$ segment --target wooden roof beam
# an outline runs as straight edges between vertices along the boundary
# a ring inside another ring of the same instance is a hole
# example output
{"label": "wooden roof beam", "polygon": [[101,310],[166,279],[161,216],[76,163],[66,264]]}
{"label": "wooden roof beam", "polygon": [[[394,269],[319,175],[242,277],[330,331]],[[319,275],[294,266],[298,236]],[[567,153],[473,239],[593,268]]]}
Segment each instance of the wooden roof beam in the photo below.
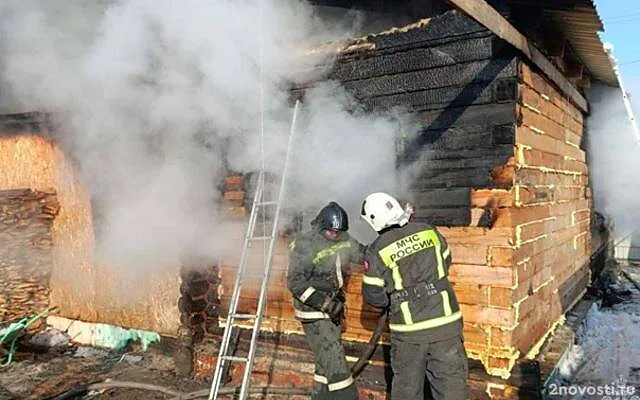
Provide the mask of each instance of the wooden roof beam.
{"label": "wooden roof beam", "polygon": [[580,79],[585,71],[584,65],[574,58],[570,57],[567,57],[565,63],[566,61],[566,71],[565,76],[569,79],[576,79],[576,78]]}
{"label": "wooden roof beam", "polygon": [[484,0],[448,0],[448,1],[501,38],[519,50],[534,64],[566,95],[568,99],[584,112],[588,114],[588,102],[563,74],[534,46],[522,34],[491,6]]}

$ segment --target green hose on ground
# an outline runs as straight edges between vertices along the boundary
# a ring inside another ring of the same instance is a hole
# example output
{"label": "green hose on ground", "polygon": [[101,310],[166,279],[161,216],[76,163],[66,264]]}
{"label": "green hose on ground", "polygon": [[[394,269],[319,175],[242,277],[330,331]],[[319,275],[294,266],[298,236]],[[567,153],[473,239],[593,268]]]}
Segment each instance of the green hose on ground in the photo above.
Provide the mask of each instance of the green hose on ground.
{"label": "green hose on ground", "polygon": [[0,348],[7,343],[10,343],[9,348],[6,355],[6,359],[4,363],[0,364],[0,368],[5,368],[12,362],[16,347],[17,341],[28,328],[30,326],[39,319],[48,315],[48,313],[55,309],[55,307],[51,307],[31,317],[26,317],[21,319],[17,322],[10,323],[7,327],[0,329]]}

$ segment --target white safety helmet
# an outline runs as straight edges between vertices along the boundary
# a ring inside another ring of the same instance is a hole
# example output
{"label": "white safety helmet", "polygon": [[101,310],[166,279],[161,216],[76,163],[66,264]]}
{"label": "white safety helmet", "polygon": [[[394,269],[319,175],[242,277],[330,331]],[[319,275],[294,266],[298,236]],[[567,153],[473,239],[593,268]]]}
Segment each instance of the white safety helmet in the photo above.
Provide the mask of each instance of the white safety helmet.
{"label": "white safety helmet", "polygon": [[394,197],[386,193],[380,192],[370,194],[363,202],[361,210],[361,217],[377,232],[394,225],[404,226],[409,222],[410,215],[399,203]]}

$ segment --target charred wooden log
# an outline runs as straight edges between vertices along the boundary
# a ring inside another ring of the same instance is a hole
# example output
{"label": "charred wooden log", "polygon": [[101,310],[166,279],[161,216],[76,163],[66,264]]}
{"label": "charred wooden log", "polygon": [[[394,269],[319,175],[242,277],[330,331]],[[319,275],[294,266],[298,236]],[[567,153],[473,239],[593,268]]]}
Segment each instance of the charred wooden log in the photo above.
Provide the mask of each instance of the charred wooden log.
{"label": "charred wooden log", "polygon": [[396,30],[387,34],[372,35],[362,39],[354,40],[353,45],[354,51],[359,44],[361,48],[368,48],[365,44],[369,44],[378,51],[382,51],[390,49],[401,49],[414,48],[419,46],[426,47],[432,47],[437,45],[456,41],[465,35],[478,34],[486,34],[488,30],[470,18],[462,17],[460,13],[452,11],[432,19],[420,21],[401,30]]}
{"label": "charred wooden log", "polygon": [[495,37],[483,32],[480,36],[473,34],[458,41],[442,44],[432,47],[425,47],[419,44],[417,48],[400,50],[396,48],[372,52],[354,57],[344,56],[339,58],[329,77],[343,82],[366,79],[373,77],[441,67],[463,62],[468,62],[488,59],[497,54],[502,47],[501,42],[497,41]]}
{"label": "charred wooden log", "polygon": [[[584,289],[589,280],[587,264],[591,243],[589,217],[592,202],[588,180],[588,167],[583,145],[584,115],[535,69],[529,67],[500,40],[460,13],[452,12],[404,28],[356,40],[339,55],[330,77],[342,81],[349,92],[368,110],[398,109],[408,111],[416,129],[396,139],[398,168],[411,179],[408,184],[418,220],[442,226],[458,226],[442,229],[452,248],[453,264],[450,275],[465,318],[464,329],[466,351],[474,358],[484,360],[471,365],[470,377],[479,398],[486,394],[493,398],[513,398],[517,391],[522,398],[535,391],[535,381],[517,367],[511,370],[518,355],[530,352]],[[270,302],[267,306],[265,323],[279,331],[299,329],[282,289],[275,285],[269,288]],[[351,299],[345,336],[361,340],[357,332],[370,332],[366,324],[372,319],[367,311],[352,306],[361,303],[360,291],[347,292]],[[512,380],[506,381],[488,375],[507,376],[511,371]],[[255,295],[240,299],[242,304],[250,304]],[[226,288],[230,287],[223,268],[221,272]]]}
{"label": "charred wooden log", "polygon": [[202,313],[198,313],[192,314],[182,313],[181,316],[181,323],[185,326],[189,327],[193,327],[202,325],[205,319],[205,318]]}
{"label": "charred wooden log", "polygon": [[182,295],[188,295],[193,298],[201,297],[205,295],[209,289],[210,283],[206,280],[200,280],[198,281],[194,281],[190,282],[186,281],[183,281],[180,287],[180,291]]}
{"label": "charred wooden log", "polygon": [[0,116],[0,136],[7,135],[13,135],[17,132],[22,134],[26,131],[39,132],[47,132],[52,130],[53,126],[53,119],[51,114],[39,112],[30,112],[26,113],[5,114]]}
{"label": "charred wooden log", "polygon": [[497,103],[516,100],[517,83],[513,77],[489,82],[471,83],[467,85],[406,92],[406,93],[363,98],[361,102],[366,108],[374,110],[384,110],[399,107],[409,112],[413,112],[443,109],[447,107],[456,107]]}
{"label": "charred wooden log", "polygon": [[218,293],[219,278],[217,265],[213,266],[197,266],[205,264],[196,260],[184,260],[190,263],[190,268],[184,267],[181,274],[182,280],[180,287],[181,296],[177,304],[181,314],[180,320],[186,335],[183,340],[185,346],[200,342],[204,339],[205,334],[217,332],[218,318],[218,308],[219,304]]}
{"label": "charred wooden log", "polygon": [[219,334],[221,330],[218,323],[218,316],[214,316],[216,317],[207,317],[205,320],[204,324],[204,328],[207,334],[213,335],[215,334]]}
{"label": "charred wooden log", "polygon": [[515,102],[505,102],[507,103],[470,106],[466,107],[448,107],[444,109],[413,114],[414,120],[427,130],[442,130],[463,127],[469,129],[480,126],[496,125],[515,124],[516,120],[515,113],[516,107]]}
{"label": "charred wooden log", "polygon": [[[205,295],[205,299],[207,302],[207,306],[204,311],[207,315],[211,316],[215,315],[212,313],[216,310],[219,303],[219,297],[217,287],[217,285],[210,285],[208,292]],[[216,284],[220,283],[216,280]]]}
{"label": "charred wooden log", "polygon": [[391,95],[401,93],[439,88],[450,86],[465,86],[472,83],[491,82],[497,79],[512,78],[517,77],[517,57],[504,58],[469,62],[428,70],[422,70],[392,75],[377,77],[359,81],[346,82],[344,86],[359,99],[363,99],[374,96]]}
{"label": "charred wooden log", "polygon": [[183,313],[190,314],[196,313],[204,311],[206,305],[206,300],[202,299],[192,299],[188,297],[182,297],[179,299],[178,306],[179,310]]}
{"label": "charred wooden log", "polygon": [[193,334],[192,339],[193,337],[193,343],[196,344],[202,342],[205,336],[205,331],[203,327],[201,326],[194,326],[193,329]]}
{"label": "charred wooden log", "polygon": [[[421,127],[419,134],[397,139],[397,166],[401,169],[411,167],[413,180],[408,184],[412,191],[443,188],[508,188],[512,183],[495,173],[514,156],[516,117],[516,103],[519,99],[519,81],[523,76],[518,55],[503,41],[466,16],[455,11],[451,11],[428,20],[352,41],[340,53],[328,76],[339,81],[360,102],[364,109],[378,111],[396,108],[411,113],[412,121]],[[470,207],[432,207],[425,218],[432,218],[446,225],[465,225],[472,219]],[[440,159],[447,161],[429,163],[428,170],[413,175],[417,161]]]}

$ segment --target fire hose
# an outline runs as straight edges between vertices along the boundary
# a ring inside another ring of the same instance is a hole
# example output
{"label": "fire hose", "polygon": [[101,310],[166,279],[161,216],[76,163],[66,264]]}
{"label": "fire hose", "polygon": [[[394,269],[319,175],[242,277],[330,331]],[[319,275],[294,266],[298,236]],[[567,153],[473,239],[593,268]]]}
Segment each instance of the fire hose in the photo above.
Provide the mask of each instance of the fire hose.
{"label": "fire hose", "polygon": [[5,368],[11,364],[18,340],[30,326],[40,319],[45,317],[57,307],[50,307],[36,315],[18,320],[9,321],[9,324],[5,327],[0,329],[0,351],[4,352],[3,345],[8,344],[9,348],[6,352],[6,360],[0,364],[0,368]]}
{"label": "fire hose", "polygon": [[[50,400],[63,400],[75,398],[91,391],[119,388],[134,389],[160,392],[172,396],[169,400],[187,400],[198,399],[208,397],[210,390],[206,389],[188,393],[183,393],[158,385],[145,383],[125,381],[105,381],[77,386],[53,397],[47,398]],[[385,311],[379,316],[375,329],[364,350],[356,362],[351,368],[352,376],[355,378],[360,375],[368,363],[376,348],[385,326],[387,318],[387,312]],[[249,388],[249,394],[308,395],[312,394],[310,389],[285,387],[256,386]],[[240,387],[222,387],[218,394],[227,395],[236,394]]]}

